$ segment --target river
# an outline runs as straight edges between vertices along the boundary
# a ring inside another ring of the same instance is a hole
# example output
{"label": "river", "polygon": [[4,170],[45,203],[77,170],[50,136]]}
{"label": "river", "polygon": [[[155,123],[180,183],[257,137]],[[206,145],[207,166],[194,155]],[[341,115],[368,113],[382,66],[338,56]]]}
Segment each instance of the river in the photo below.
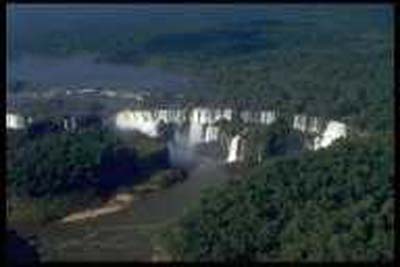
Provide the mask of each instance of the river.
{"label": "river", "polygon": [[36,232],[40,254],[43,261],[150,261],[155,253],[151,240],[152,236],[160,226],[178,219],[188,207],[197,201],[202,190],[207,187],[220,185],[229,180],[231,176],[228,169],[210,160],[204,161],[193,171],[185,181],[153,195],[135,200],[128,208],[115,213],[77,222],[64,224],[59,222],[52,223]]}

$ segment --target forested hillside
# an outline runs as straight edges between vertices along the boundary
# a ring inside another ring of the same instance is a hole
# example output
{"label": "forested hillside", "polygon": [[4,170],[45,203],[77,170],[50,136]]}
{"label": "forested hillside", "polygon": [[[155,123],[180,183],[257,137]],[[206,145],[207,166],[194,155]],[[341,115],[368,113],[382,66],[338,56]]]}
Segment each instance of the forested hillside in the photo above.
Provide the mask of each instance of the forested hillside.
{"label": "forested hillside", "polygon": [[210,190],[203,197],[198,206],[185,216],[180,225],[165,234],[164,239],[171,255],[181,260],[195,261],[249,260],[268,261],[382,261],[393,260],[394,236],[394,198],[393,183],[394,179],[393,158],[393,139],[389,136],[375,136],[359,140],[344,140],[331,149],[308,154],[300,158],[277,158],[266,162],[241,180],[231,184],[222,189]]}

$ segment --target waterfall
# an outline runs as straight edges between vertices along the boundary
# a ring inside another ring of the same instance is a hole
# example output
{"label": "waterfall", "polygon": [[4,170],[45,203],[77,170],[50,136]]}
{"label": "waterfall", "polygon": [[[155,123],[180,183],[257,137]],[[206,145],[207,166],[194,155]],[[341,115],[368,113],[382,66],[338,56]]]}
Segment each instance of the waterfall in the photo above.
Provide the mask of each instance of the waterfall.
{"label": "waterfall", "polygon": [[153,119],[151,115],[152,115],[150,111],[140,111],[142,110],[135,111],[131,111],[128,110],[120,112],[116,115],[115,122],[117,128],[125,130],[136,130],[151,137],[157,137],[158,135],[157,127],[159,122]]}
{"label": "waterfall", "polygon": [[203,133],[203,125],[202,125],[196,121],[191,121],[190,123],[189,130],[189,134],[188,141],[189,145],[193,146],[202,142],[203,138],[202,139]]}
{"label": "waterfall", "polygon": [[170,160],[173,165],[182,167],[186,166],[190,166],[193,162],[195,158],[195,154],[191,145],[188,139],[188,135],[184,132],[178,129],[179,130],[174,131],[173,139],[168,141],[167,144],[168,151]]}
{"label": "waterfall", "polygon": [[226,162],[230,163],[235,162],[240,160],[239,153],[239,148],[241,137],[240,135],[235,135],[237,136],[234,136],[230,143],[229,147],[228,156],[226,160]]}
{"label": "waterfall", "polygon": [[[268,125],[274,122],[278,118],[279,112],[272,110],[263,110],[257,111],[243,110],[239,113],[234,113],[232,109],[215,109],[204,107],[195,107],[191,109],[181,108],[123,110],[117,113],[113,118],[114,124],[117,129],[126,130],[134,130],[153,138],[159,137],[158,131],[160,123],[173,124],[175,137],[169,145],[171,152],[171,157],[177,158],[179,153],[179,158],[191,158],[195,147],[199,144],[220,141],[221,134],[225,130],[217,123],[223,120],[228,121],[234,120],[234,116],[240,118],[242,122],[252,124],[256,123],[261,124]],[[306,141],[306,147],[312,150],[316,150],[330,146],[336,140],[347,136],[348,128],[346,124],[334,120],[326,121],[322,118],[318,117],[311,117],[304,114],[294,114],[291,127],[304,133],[311,134],[312,138]],[[243,160],[243,153],[239,150],[244,150],[243,137],[236,135],[230,142],[226,162],[233,162]],[[21,129],[25,128],[32,123],[32,118],[27,117],[11,112],[7,112],[6,117],[6,125],[7,129]],[[78,128],[77,122],[75,117],[70,117],[63,121],[64,130],[73,130]]]}
{"label": "waterfall", "polygon": [[340,138],[348,136],[347,135],[347,128],[345,124],[335,121],[329,121],[325,130],[321,135],[316,137],[314,141],[314,145],[313,150],[316,150],[330,146],[334,141]]}
{"label": "waterfall", "polygon": [[213,142],[214,141],[218,141],[218,138],[219,128],[215,126],[208,125],[206,126],[205,135],[205,143]]}
{"label": "waterfall", "polygon": [[[202,143],[208,143],[219,140],[222,129],[216,123],[222,120],[233,121],[233,109],[212,109],[204,107],[196,107],[192,109],[171,109],[139,110],[127,110],[117,113],[115,119],[115,126],[120,129],[131,130],[135,130],[152,137],[158,137],[158,126],[161,121],[185,127],[178,127],[174,130],[175,134],[174,142],[170,144],[171,150],[173,146],[172,156],[177,157],[176,153],[183,154],[181,153],[184,149],[188,155],[184,156],[190,158],[189,150]],[[344,124],[336,121],[329,121],[324,125],[322,118],[308,116],[304,114],[294,114],[292,128],[300,131],[304,133],[309,133],[316,135],[307,147],[312,150],[316,150],[322,148],[327,147],[336,140],[342,137],[346,137],[348,127]],[[256,123],[268,125],[274,122],[279,115],[277,111],[271,110],[251,111],[247,110],[243,110],[237,115],[244,123]],[[244,148],[240,143],[241,137],[237,134],[231,141],[229,147],[229,151],[226,161],[231,162],[239,161],[243,160],[243,156],[239,150]]]}
{"label": "waterfall", "polygon": [[6,128],[8,129],[12,129],[16,130],[25,128],[26,124],[26,120],[23,116],[16,114],[11,113],[7,113],[6,116]]}

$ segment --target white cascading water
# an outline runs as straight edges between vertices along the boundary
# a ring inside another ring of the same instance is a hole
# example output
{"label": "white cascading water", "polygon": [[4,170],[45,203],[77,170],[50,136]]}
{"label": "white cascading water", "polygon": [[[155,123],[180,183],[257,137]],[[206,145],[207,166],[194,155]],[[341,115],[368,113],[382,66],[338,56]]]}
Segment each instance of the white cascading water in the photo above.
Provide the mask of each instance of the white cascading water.
{"label": "white cascading water", "polygon": [[319,131],[320,126],[321,122],[317,117],[309,117],[305,115],[296,115],[294,116],[293,125],[293,129],[296,129],[303,132],[314,133],[318,133]]}
{"label": "white cascading water", "polygon": [[190,146],[194,146],[202,142],[203,138],[203,121],[205,116],[204,115],[201,111],[200,109],[195,109],[191,112],[190,116],[189,127],[188,139],[188,143]]}
{"label": "white cascading water", "polygon": [[308,117],[305,115],[295,115],[293,122],[293,128],[303,132],[318,134],[311,143],[312,144],[308,147],[313,150],[316,150],[330,146],[333,142],[340,138],[347,136],[347,126],[343,123],[337,121],[331,120],[327,122],[326,126],[322,131],[322,122],[320,118],[314,117]]}
{"label": "white cascading water", "polygon": [[63,123],[64,130],[69,131],[73,131],[77,129],[77,122],[75,117],[70,117],[72,118],[64,118]]}
{"label": "white cascading water", "polygon": [[[178,126],[174,132],[174,142],[169,144],[175,146],[181,153],[185,148],[189,154],[185,156],[190,157],[190,149],[199,144],[203,143],[207,143],[219,140],[219,134],[221,130],[215,123],[223,119],[231,122],[234,114],[232,109],[214,109],[199,107],[190,110],[184,109],[160,109],[138,110],[126,110],[119,112],[115,115],[114,121],[116,128],[123,130],[136,130],[150,137],[159,137],[158,127],[161,122],[168,123],[173,123]],[[344,123],[332,120],[327,122],[324,127],[321,118],[307,116],[303,114],[297,114],[293,116],[292,128],[303,132],[316,134],[316,136],[311,142],[309,149],[316,150],[327,147],[332,144],[336,140],[347,136],[348,128]],[[245,110],[240,112],[239,116],[243,122],[264,124],[269,125],[275,121],[278,113],[275,111],[260,111],[258,112]],[[6,125],[7,129],[19,130],[25,128],[27,124],[32,123],[32,119],[24,117],[18,114],[7,112],[6,117]],[[229,152],[226,161],[229,162],[239,161],[244,158],[239,153],[240,145],[239,141],[241,137],[237,135],[231,141],[229,148]],[[71,128],[76,128],[76,122],[72,120],[70,121],[64,121],[64,125],[67,130]],[[189,127],[182,127],[187,123]]]}
{"label": "white cascading water", "polygon": [[293,121],[293,129],[299,130],[300,131],[305,132],[307,128],[307,117],[303,115],[295,115]]}
{"label": "white cascading water", "polygon": [[205,143],[208,143],[219,140],[218,139],[219,129],[217,126],[207,125],[206,124],[205,137]]}
{"label": "white cascading water", "polygon": [[[125,110],[116,114],[115,119],[115,124],[118,129],[129,130],[135,130],[151,137],[158,137],[158,125],[163,121],[166,123],[174,123],[181,126],[185,123],[189,124],[188,130],[178,130],[174,132],[180,136],[175,136],[175,141],[174,145],[182,149],[196,146],[197,144],[218,141],[220,129],[214,124],[222,119],[231,121],[233,112],[231,109],[222,109],[194,108],[189,112],[183,109],[135,110]],[[331,120],[326,123],[326,127],[322,129],[321,118],[295,114],[292,128],[305,132],[318,134],[311,143],[310,149],[315,150],[327,147],[332,144],[335,140],[347,136],[347,126],[343,123]],[[254,123],[269,124],[276,120],[276,111],[260,111],[259,113],[247,111],[243,111],[238,115],[245,121]],[[23,116],[12,113],[6,113],[6,125],[7,129],[24,129],[27,123],[32,123],[31,119],[26,120]],[[231,140],[229,147],[229,152],[226,161],[229,162],[240,161],[242,157],[239,154],[239,142],[241,137],[237,135]],[[71,127],[75,128],[76,122],[72,121],[66,125],[68,129]]]}
{"label": "white cascading water", "polygon": [[268,125],[272,123],[276,120],[276,112],[274,111],[261,111],[260,114],[260,123]]}
{"label": "white cascading water", "polygon": [[[145,110],[123,111],[117,114],[115,121],[117,128],[124,129],[136,130],[151,137],[158,137],[157,129],[158,125],[162,120],[166,123],[175,123],[182,126],[185,122],[189,124],[188,131],[180,133],[180,146],[193,147],[199,144],[218,141],[220,128],[214,124],[223,119],[231,121],[234,112],[230,109],[212,109],[199,107],[188,111],[184,109],[172,110],[165,109],[155,110]],[[303,114],[296,114],[293,118],[292,128],[304,132],[318,134],[311,142],[310,149],[315,150],[326,147],[339,138],[347,136],[347,129],[345,124],[334,121],[327,122],[326,127],[322,130],[322,119],[315,117],[309,117]],[[257,112],[244,110],[240,112],[239,116],[244,122],[251,123],[258,123],[268,125],[274,122],[277,117],[276,111],[261,111]],[[233,149],[238,149],[238,140],[240,137],[235,136],[230,145],[230,152],[228,156],[229,162],[242,160],[237,154],[233,154]]]}
{"label": "white cascading water", "polygon": [[136,130],[151,137],[157,137],[158,135],[157,128],[158,122],[152,119],[152,115],[150,111],[144,111],[140,110],[134,111],[127,110],[120,112],[116,115],[115,122],[117,128],[124,130]]}
{"label": "white cascading water", "polygon": [[177,130],[179,131],[174,131],[174,135],[172,140],[168,141],[167,145],[169,156],[170,159],[173,164],[177,166],[188,166],[194,161],[195,155],[193,148],[189,143],[188,139],[188,135],[185,132]]}
{"label": "white cascading water", "polygon": [[233,137],[230,143],[228,151],[228,156],[226,160],[227,163],[231,163],[236,162],[240,160],[240,156],[239,152],[241,137],[240,135],[237,135]]}
{"label": "white cascading water", "polygon": [[6,128],[16,130],[25,128],[26,124],[26,121],[24,117],[20,115],[12,113],[6,113]]}
{"label": "white cascading water", "polygon": [[316,150],[330,146],[333,142],[340,138],[348,136],[347,135],[347,128],[345,124],[335,121],[329,121],[325,130],[321,135],[315,138],[314,143],[314,148],[312,149]]}
{"label": "white cascading water", "polygon": [[232,109],[216,109],[214,110],[206,108],[195,108],[190,112],[189,127],[189,139],[188,137],[189,144],[193,146],[202,143],[206,143],[214,141],[218,139],[219,128],[213,124],[223,119],[225,119],[229,121],[232,120]]}

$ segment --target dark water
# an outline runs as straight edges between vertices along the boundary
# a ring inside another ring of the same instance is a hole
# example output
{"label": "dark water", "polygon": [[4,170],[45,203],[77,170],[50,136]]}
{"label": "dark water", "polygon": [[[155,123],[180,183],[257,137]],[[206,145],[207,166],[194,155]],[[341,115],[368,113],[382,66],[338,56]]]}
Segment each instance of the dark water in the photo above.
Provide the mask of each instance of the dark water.
{"label": "dark water", "polygon": [[22,80],[38,83],[51,86],[69,86],[106,87],[139,88],[137,89],[150,88],[156,88],[169,91],[174,91],[184,89],[194,82],[194,79],[160,70],[161,69],[146,67],[139,67],[132,65],[123,65],[103,63],[95,63],[94,56],[86,55],[59,58],[53,57],[46,57],[34,55],[25,55],[20,58],[8,63],[8,75],[9,81]]}

